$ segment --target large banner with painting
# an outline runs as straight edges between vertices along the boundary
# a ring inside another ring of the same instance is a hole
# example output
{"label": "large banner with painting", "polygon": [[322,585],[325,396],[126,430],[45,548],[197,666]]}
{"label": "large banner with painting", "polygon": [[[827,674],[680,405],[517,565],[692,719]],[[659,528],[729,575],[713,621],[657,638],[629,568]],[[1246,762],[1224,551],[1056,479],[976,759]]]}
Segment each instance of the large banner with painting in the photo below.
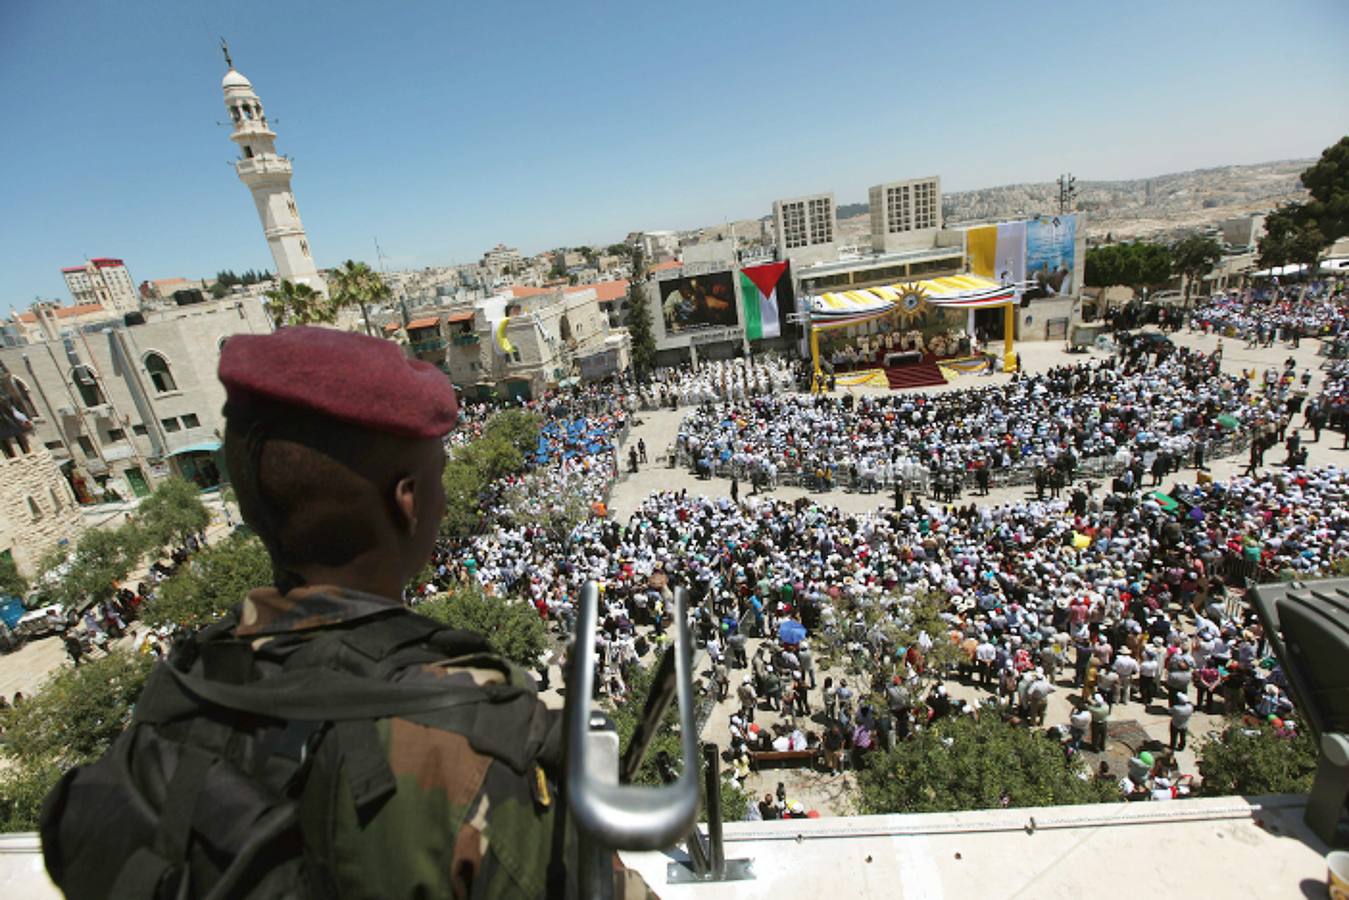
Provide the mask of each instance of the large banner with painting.
{"label": "large banner with painting", "polygon": [[658,283],[666,335],[671,336],[704,328],[734,326],[739,324],[732,271],[714,273],[670,279]]}
{"label": "large banner with painting", "polygon": [[1064,215],[1040,217],[1026,222],[1026,279],[1031,282],[1025,295],[1028,300],[1072,293],[1076,231],[1075,215]]}
{"label": "large banner with painting", "polygon": [[783,329],[783,322],[795,306],[788,261],[744,268],[740,273],[741,289],[744,311],[746,339],[751,341],[779,337]]}

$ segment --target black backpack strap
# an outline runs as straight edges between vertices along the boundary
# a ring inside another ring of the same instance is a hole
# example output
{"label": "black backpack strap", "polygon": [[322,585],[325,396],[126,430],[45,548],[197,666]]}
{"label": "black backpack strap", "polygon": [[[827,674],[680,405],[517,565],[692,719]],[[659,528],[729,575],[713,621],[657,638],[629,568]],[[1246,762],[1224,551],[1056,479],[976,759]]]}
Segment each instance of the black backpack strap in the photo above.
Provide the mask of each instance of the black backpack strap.
{"label": "black backpack strap", "polygon": [[272,719],[295,719],[309,721],[347,721],[431,712],[474,703],[512,701],[527,690],[509,685],[487,685],[469,690],[426,682],[382,682],[339,671],[323,669],[302,669],[284,672],[242,685],[218,683],[168,665],[161,665],[159,681],[174,688],[175,697],[164,698],[159,702],[136,706],[137,720],[156,722],[200,707],[201,702]]}

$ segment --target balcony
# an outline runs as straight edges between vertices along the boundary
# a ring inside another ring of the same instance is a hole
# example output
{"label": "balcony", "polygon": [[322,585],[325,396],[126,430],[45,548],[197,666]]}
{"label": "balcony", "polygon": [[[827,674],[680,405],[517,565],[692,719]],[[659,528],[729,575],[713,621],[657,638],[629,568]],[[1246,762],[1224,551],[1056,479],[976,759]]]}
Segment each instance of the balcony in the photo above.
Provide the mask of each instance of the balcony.
{"label": "balcony", "polygon": [[410,344],[411,351],[417,355],[436,352],[445,348],[446,342],[441,338],[433,338],[425,340],[415,341]]}
{"label": "balcony", "polygon": [[479,344],[480,340],[478,335],[474,333],[469,333],[465,334],[460,334],[453,336],[452,341],[454,346],[473,346]]}

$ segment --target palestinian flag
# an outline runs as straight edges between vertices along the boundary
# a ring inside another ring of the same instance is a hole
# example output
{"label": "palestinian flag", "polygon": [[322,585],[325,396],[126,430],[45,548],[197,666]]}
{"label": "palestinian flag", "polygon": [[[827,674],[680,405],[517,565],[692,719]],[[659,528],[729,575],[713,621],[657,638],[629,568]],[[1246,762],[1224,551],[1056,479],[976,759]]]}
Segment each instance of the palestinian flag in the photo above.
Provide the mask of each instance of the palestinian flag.
{"label": "palestinian flag", "polygon": [[[778,337],[781,335],[780,303],[785,297],[780,296],[779,286],[787,276],[787,263],[786,261],[742,269],[740,274],[747,341]],[[783,293],[790,294],[789,285]]]}

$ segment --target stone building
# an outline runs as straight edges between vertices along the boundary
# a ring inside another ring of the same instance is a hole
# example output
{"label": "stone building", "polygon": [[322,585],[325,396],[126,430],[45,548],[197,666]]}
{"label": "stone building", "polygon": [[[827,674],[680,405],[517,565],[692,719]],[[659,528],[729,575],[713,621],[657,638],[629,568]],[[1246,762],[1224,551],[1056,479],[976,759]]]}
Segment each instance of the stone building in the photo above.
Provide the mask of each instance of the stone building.
{"label": "stone building", "polygon": [[160,479],[173,473],[205,485],[217,483],[222,475],[215,457],[223,430],[224,391],[215,376],[220,350],[232,334],[270,332],[271,324],[256,298],[235,298],[147,312],[143,321],[102,323],[82,328],[62,328],[52,320],[44,320],[47,329],[40,340],[25,346],[0,349],[0,360],[11,373],[18,407],[34,423],[34,439],[67,475],[79,494],[93,495],[99,487],[126,497],[144,494]]}
{"label": "stone building", "polygon": [[[596,380],[628,369],[631,345],[626,331],[611,328],[608,304],[601,301],[612,293],[612,288],[589,285],[551,290],[514,287],[502,294],[430,313],[409,322],[406,331],[409,352],[418,358],[438,365],[467,399],[482,399],[493,395],[530,399],[571,379]],[[399,330],[395,322],[385,328],[390,334]]]}
{"label": "stone building", "polygon": [[28,429],[32,423],[21,408],[20,394],[4,364],[0,362],[0,557],[12,559],[21,573],[27,576],[34,574],[38,560],[60,541],[74,542],[86,525],[71,488],[49,452]]}

